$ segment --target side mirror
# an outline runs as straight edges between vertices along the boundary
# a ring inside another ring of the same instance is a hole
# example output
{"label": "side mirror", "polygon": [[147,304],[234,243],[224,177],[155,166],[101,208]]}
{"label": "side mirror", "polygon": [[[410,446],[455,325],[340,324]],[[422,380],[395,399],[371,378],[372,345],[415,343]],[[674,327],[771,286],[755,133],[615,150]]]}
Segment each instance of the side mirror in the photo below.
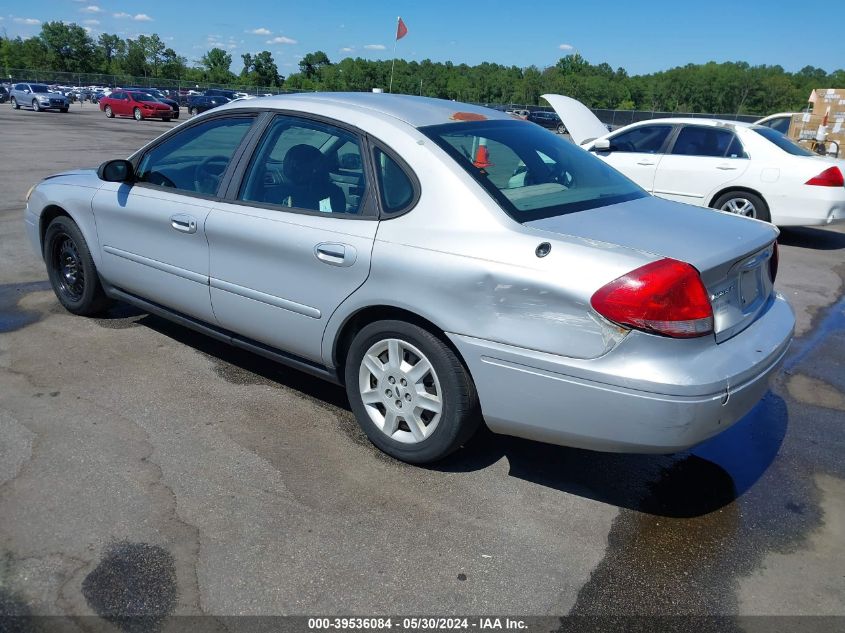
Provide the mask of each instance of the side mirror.
{"label": "side mirror", "polygon": [[107,182],[126,182],[131,181],[134,177],[134,169],[132,163],[124,159],[116,159],[102,163],[98,169],[97,174],[100,179]]}
{"label": "side mirror", "polygon": [[610,151],[611,147],[610,140],[606,138],[604,138],[595,141],[592,149],[595,151]]}

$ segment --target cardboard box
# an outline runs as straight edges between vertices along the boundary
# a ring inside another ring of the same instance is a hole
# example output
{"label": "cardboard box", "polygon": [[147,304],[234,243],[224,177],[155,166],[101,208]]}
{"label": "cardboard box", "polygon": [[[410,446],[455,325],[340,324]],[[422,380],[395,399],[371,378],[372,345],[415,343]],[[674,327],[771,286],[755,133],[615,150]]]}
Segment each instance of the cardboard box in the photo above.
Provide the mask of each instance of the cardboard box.
{"label": "cardboard box", "polygon": [[[809,149],[813,147],[815,141],[823,140],[827,143],[834,141],[839,144],[839,157],[845,157],[845,113],[828,116],[827,126],[824,125],[824,114],[798,113],[793,115],[787,135]],[[827,151],[836,150],[832,148]]]}
{"label": "cardboard box", "polygon": [[812,110],[813,114],[824,114],[829,110],[831,115],[845,114],[845,89],[816,89],[810,94],[809,102],[812,106]]}

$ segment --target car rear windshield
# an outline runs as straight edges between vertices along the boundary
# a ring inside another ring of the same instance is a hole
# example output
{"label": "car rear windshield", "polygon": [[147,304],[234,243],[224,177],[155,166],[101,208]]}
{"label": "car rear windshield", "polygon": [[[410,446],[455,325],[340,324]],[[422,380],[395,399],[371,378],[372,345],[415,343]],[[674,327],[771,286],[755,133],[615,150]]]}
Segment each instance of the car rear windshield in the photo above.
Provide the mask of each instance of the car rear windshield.
{"label": "car rear windshield", "polygon": [[49,90],[48,86],[39,84],[30,84],[31,88],[34,93],[47,93],[50,91]]}
{"label": "car rear windshield", "polygon": [[792,155],[803,156],[815,156],[815,154],[779,132],[771,128],[763,126],[757,126],[752,129],[784,151]]}
{"label": "car rear windshield", "polygon": [[529,122],[514,120],[498,120],[454,123],[425,127],[419,129],[443,149],[490,193],[513,219],[521,223],[615,204],[647,196],[644,190],[596,157],[563,138]]}

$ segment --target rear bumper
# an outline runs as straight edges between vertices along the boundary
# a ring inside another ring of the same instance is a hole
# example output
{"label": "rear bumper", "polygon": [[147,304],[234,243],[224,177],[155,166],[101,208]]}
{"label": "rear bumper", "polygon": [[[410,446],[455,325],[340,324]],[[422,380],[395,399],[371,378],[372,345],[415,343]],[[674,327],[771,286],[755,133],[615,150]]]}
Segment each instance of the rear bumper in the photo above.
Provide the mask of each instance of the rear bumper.
{"label": "rear bumper", "polygon": [[604,357],[585,361],[552,355],[459,335],[449,335],[463,356],[476,384],[485,420],[492,431],[550,443],[611,452],[668,453],[683,450],[721,432],[742,418],[766,393],[770,379],[785,356],[793,334],[794,316],[787,302],[779,295],[755,323],[738,335],[718,345],[711,338],[675,340],[634,332]]}
{"label": "rear bumper", "polygon": [[771,210],[772,222],[779,226],[820,226],[845,222],[845,188],[805,186],[806,194],[800,198],[792,198],[774,201]]}

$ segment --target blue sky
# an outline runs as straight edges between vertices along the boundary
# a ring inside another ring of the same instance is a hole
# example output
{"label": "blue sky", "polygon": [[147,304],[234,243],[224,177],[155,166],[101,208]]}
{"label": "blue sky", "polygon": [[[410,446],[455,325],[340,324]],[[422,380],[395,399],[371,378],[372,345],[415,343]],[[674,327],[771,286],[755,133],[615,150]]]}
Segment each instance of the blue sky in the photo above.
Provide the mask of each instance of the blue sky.
{"label": "blue sky", "polygon": [[61,20],[87,26],[94,36],[103,31],[129,37],[156,32],[176,50],[193,62],[214,45],[229,50],[234,58],[232,69],[239,73],[241,53],[271,50],[283,75],[296,71],[298,58],[309,51],[324,50],[333,61],[350,55],[384,60],[391,57],[397,16],[401,15],[410,32],[398,44],[397,57],[473,64],[488,61],[521,66],[554,64],[558,58],[575,50],[594,63],[606,61],[615,68],[621,65],[634,75],[691,63],[744,60],[752,64],[779,64],[791,72],[809,64],[830,71],[845,67],[845,53],[841,30],[815,30],[831,12],[820,4],[820,18],[811,17],[814,4],[796,13],[796,2],[773,1],[688,3],[657,0],[647,3],[606,1],[602,3],[549,1],[543,2],[480,0],[461,1],[427,0],[380,2],[365,0],[258,0],[197,3],[183,0],[132,2],[128,0],[5,0],[0,15],[0,28],[10,37],[37,35],[41,21]]}

